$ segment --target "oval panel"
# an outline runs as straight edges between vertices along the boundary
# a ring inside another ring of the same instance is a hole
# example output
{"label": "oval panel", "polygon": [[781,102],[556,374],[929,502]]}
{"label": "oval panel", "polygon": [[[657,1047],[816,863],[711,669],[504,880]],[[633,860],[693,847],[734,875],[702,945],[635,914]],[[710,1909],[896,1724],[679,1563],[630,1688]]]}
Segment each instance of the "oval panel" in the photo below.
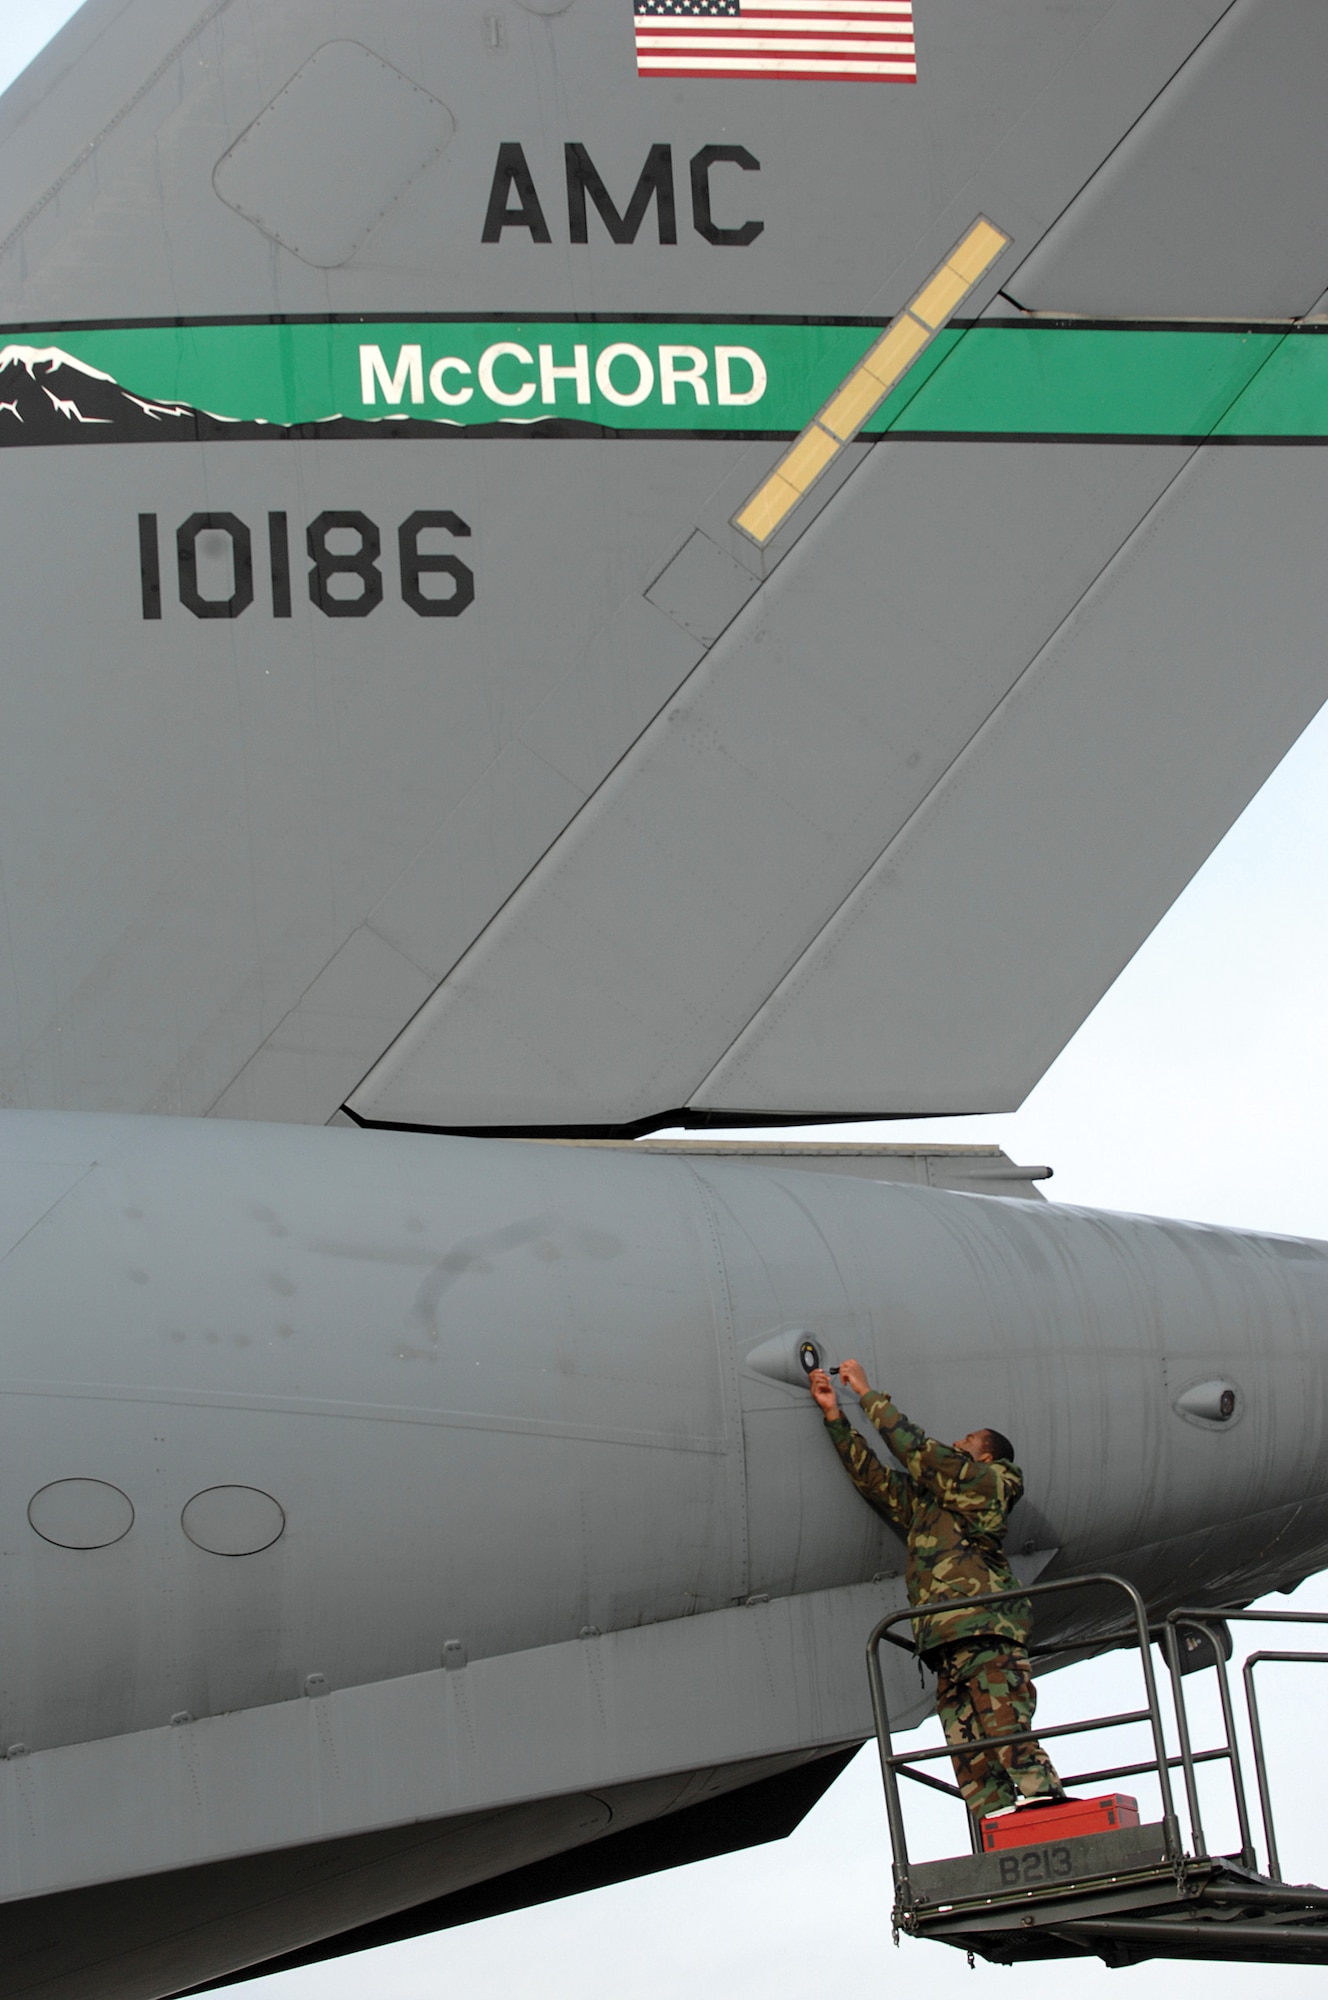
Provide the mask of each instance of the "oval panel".
{"label": "oval panel", "polygon": [[127,1495],[111,1484],[96,1479],[77,1477],[54,1481],[38,1491],[28,1504],[28,1521],[37,1534],[54,1545],[70,1549],[91,1550],[115,1544],[127,1534],[134,1521],[134,1508]]}
{"label": "oval panel", "polygon": [[256,1553],[268,1548],[280,1538],[287,1522],[284,1510],[274,1498],[260,1489],[239,1485],[224,1485],[206,1489],[193,1497],[182,1511],[181,1524],[186,1535],[200,1549],[223,1556],[236,1557]]}

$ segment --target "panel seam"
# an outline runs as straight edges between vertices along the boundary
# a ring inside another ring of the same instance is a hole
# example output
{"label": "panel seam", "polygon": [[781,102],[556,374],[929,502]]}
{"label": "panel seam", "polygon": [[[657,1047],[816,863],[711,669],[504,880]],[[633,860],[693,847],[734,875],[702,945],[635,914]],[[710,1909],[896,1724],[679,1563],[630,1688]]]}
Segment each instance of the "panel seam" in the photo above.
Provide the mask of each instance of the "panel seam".
{"label": "panel seam", "polygon": [[231,4],[231,0],[214,0],[188,32],[177,41],[138,88],[103,127],[84,146],[75,158],[26,212],[20,220],[0,242],[0,260],[4,257],[31,224],[96,152],[102,143],[160,82],[186,49],[221,12]]}

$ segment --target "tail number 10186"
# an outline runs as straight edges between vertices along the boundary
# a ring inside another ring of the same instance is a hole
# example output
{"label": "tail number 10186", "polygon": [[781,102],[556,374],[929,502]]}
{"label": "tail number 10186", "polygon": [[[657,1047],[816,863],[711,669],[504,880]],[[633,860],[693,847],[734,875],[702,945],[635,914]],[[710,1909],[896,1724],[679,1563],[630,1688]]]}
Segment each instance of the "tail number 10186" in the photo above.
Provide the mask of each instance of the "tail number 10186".
{"label": "tail number 10186", "polygon": [[[175,531],[175,564],[180,604],[198,619],[236,619],[255,604],[261,580],[256,577],[254,537],[244,520],[230,512],[201,512],[190,515]],[[367,618],[383,601],[382,536],[378,525],[360,510],[323,511],[305,528],[309,601],[328,618]],[[427,544],[440,538],[470,538],[471,527],[451,510],[423,509],[410,513],[397,529],[397,567],[401,601],[421,618],[458,618],[475,599],[474,570],[456,554]],[[274,619],[292,616],[291,540],[286,512],[267,513],[265,594]],[[146,620],[162,619],[162,554],[158,515],[146,512],[137,516],[142,617]]]}

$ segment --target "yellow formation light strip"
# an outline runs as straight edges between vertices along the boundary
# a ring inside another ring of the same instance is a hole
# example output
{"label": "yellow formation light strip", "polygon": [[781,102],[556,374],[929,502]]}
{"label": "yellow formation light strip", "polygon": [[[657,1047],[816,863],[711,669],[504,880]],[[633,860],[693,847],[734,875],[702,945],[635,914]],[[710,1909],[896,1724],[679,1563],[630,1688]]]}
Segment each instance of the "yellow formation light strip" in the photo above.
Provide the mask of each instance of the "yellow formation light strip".
{"label": "yellow formation light strip", "polygon": [[918,293],[827,402],[733,519],[733,524],[760,546],[764,547],[833,459],[852,439],[981,280],[1011,240],[984,217],[980,216]]}

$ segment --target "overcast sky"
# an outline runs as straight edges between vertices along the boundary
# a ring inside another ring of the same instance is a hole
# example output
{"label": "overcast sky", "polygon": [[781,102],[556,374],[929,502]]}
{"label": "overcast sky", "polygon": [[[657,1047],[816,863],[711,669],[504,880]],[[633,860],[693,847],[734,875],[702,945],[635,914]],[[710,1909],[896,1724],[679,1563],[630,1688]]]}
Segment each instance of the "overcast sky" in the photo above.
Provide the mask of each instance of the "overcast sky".
{"label": "overcast sky", "polygon": [[[1328,919],[1328,718],[1321,718],[1296,747],[1018,1114],[1003,1118],[844,1129],[843,1137],[999,1140],[1017,1159],[1053,1165],[1052,1196],[1065,1201],[1328,1237],[1328,1186],[1322,1165],[1328,1096]],[[608,2000],[708,2000],[749,1988],[768,2000],[801,2000],[831,1979],[906,1979],[913,1987],[959,1978],[962,1993],[1047,1996],[1104,1990],[1125,2000],[1164,2000],[1180,1979],[1217,1996],[1249,1992],[1249,1969],[1153,1965],[1116,1973],[1096,1965],[966,1971],[961,1957],[934,1944],[889,1948],[889,1862],[877,1774],[865,1752],[789,1842],[247,1987],[251,2000],[419,2000],[449,1989],[473,2000]],[[1328,1831],[1321,1826],[1328,1751],[1320,1769],[1289,1748],[1291,1731],[1321,1711],[1307,1669],[1285,1670],[1273,1754],[1284,1775],[1283,1847],[1289,1878],[1328,1880]],[[56,0],[0,0],[0,87],[4,87],[74,9]],[[1115,1707],[1131,1693],[1119,1661],[1064,1673],[1045,1685],[1045,1711],[1066,1716],[1097,1700]],[[1260,1993],[1295,2000],[1324,1990],[1321,1971],[1260,1967]],[[1305,1587],[1297,1601],[1328,1610],[1328,1580]],[[955,1829],[941,1826],[934,1851],[956,1851]]]}

